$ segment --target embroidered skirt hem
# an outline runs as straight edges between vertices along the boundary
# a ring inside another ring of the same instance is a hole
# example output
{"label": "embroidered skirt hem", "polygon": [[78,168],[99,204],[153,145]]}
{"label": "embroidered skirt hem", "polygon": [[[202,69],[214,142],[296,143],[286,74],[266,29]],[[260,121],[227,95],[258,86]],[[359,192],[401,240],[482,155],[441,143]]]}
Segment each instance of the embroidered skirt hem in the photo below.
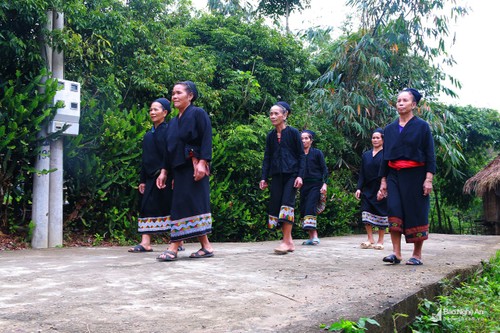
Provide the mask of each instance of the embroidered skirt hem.
{"label": "embroidered skirt hem", "polygon": [[202,214],[177,220],[171,222],[171,241],[175,242],[192,238],[206,235],[212,233],[212,218],[211,213]]}
{"label": "embroidered skirt hem", "polygon": [[138,232],[142,234],[158,233],[170,231],[170,225],[171,221],[170,216],[152,217],[138,217]]}

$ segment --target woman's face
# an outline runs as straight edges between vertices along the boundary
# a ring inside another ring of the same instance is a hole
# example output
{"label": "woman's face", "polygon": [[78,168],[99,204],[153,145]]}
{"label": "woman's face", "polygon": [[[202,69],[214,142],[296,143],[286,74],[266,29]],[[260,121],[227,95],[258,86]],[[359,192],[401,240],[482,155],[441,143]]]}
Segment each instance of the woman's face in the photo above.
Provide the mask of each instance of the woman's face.
{"label": "woman's face", "polygon": [[270,110],[269,117],[273,126],[277,127],[281,125],[285,122],[286,118],[285,113],[282,108],[276,105],[274,105]]}
{"label": "woman's face", "polygon": [[415,108],[416,104],[413,96],[410,92],[406,91],[403,91],[398,95],[397,104],[396,103],[398,113],[401,115],[406,114],[410,112]]}
{"label": "woman's face", "polygon": [[310,134],[306,133],[302,133],[301,135],[301,139],[303,144],[304,149],[310,148],[312,144],[313,141],[312,140]]}
{"label": "woman's face", "polygon": [[381,133],[377,132],[376,132],[372,134],[372,140],[371,138],[372,146],[375,148],[380,148],[383,144],[383,139]]}
{"label": "woman's face", "polygon": [[172,101],[174,105],[179,111],[183,112],[191,103],[192,97],[193,99],[193,94],[189,92],[188,93],[187,87],[181,84],[176,84],[178,85],[175,85],[172,91]]}
{"label": "woman's face", "polygon": [[155,127],[164,122],[165,118],[167,114],[167,111],[163,109],[162,105],[158,102],[153,102],[150,107],[149,111],[149,115],[151,120],[155,126]]}

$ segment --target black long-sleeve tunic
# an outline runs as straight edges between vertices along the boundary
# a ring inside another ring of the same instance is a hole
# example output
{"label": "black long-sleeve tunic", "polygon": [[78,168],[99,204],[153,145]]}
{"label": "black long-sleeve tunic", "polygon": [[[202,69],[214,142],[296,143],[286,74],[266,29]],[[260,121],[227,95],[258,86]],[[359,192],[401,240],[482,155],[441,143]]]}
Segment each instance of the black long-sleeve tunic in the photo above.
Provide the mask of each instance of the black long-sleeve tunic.
{"label": "black long-sleeve tunic", "polygon": [[324,156],[321,150],[314,148],[310,148],[309,152],[305,158],[305,165],[304,182],[316,182],[320,181],[323,183],[327,183],[328,176],[328,172],[324,157]]}
{"label": "black long-sleeve tunic", "polygon": [[427,122],[416,116],[408,121],[401,132],[399,128],[399,118],[385,128],[384,133],[383,157],[384,161],[381,166],[380,173],[381,177],[386,177],[389,171],[388,162],[399,160],[408,160],[425,163],[425,167],[426,171],[435,174],[436,170],[436,162],[434,152],[434,143],[429,125]]}
{"label": "black long-sleeve tunic", "polygon": [[188,162],[192,163],[189,157],[190,152],[194,157],[210,162],[212,158],[212,129],[210,119],[206,111],[191,104],[184,112],[180,118],[178,117],[172,119],[169,124],[168,149],[171,167],[175,168]]}
{"label": "black long-sleeve tunic", "polygon": [[263,162],[261,180],[266,180],[274,175],[281,174],[295,174],[299,177],[303,178],[305,173],[305,157],[300,132],[293,127],[287,126],[282,130],[280,142],[278,139],[276,129],[271,130],[268,134],[266,140],[266,145]]}
{"label": "black long-sleeve tunic", "polygon": [[143,150],[142,157],[142,162],[140,176],[140,183],[146,183],[147,178],[156,178],[161,168],[167,169],[168,160],[166,148],[167,146],[167,140],[168,124],[164,122],[146,133],[144,137],[142,146]]}

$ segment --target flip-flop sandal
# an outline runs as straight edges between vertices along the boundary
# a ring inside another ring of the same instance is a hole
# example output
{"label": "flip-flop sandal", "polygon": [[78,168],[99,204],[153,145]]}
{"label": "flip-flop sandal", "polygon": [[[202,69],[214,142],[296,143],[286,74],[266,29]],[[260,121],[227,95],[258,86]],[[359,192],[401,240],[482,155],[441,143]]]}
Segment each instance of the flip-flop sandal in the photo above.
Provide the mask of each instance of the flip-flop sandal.
{"label": "flip-flop sandal", "polygon": [[178,251],[185,251],[185,247],[181,245],[178,247]]}
{"label": "flip-flop sandal", "polygon": [[320,242],[319,238],[312,238],[314,239],[309,239],[303,242],[302,245],[318,245]]}
{"label": "flip-flop sandal", "polygon": [[177,253],[176,253],[172,251],[166,250],[156,258],[159,261],[173,261],[177,260]]}
{"label": "flip-flop sandal", "polygon": [[383,262],[386,262],[394,264],[399,264],[401,261],[401,259],[399,259],[393,254],[390,255],[383,258]]}
{"label": "flip-flop sandal", "polygon": [[360,244],[360,245],[362,249],[372,249],[374,244],[369,242],[370,241],[366,241]]}
{"label": "flip-flop sandal", "polygon": [[133,253],[149,252],[153,252],[153,249],[149,249],[149,250],[145,248],[140,244],[139,244],[128,250],[128,252]]}
{"label": "flip-flop sandal", "polygon": [[289,250],[274,249],[274,253],[278,255],[284,255],[289,253],[290,252],[294,252]]}
{"label": "flip-flop sandal", "polygon": [[373,249],[378,250],[382,250],[384,249],[384,245],[380,244],[375,244],[374,246],[373,244]]}
{"label": "flip-flop sandal", "polygon": [[[213,251],[211,252],[204,248],[202,248],[197,251],[191,254],[190,257],[191,258],[204,258],[211,257],[214,255]],[[199,253],[202,252],[201,254]]]}
{"label": "flip-flop sandal", "polygon": [[412,257],[406,262],[406,265],[423,265],[423,262],[420,260],[416,258]]}

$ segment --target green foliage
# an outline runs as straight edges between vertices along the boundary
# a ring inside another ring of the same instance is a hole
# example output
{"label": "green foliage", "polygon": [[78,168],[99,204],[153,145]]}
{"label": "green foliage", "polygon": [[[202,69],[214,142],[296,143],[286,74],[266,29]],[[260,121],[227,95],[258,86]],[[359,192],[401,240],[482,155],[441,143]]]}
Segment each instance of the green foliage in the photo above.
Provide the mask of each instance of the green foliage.
{"label": "green foliage", "polygon": [[319,327],[327,330],[331,332],[336,331],[341,331],[345,333],[359,333],[363,332],[368,331],[367,324],[368,323],[373,325],[380,326],[380,325],[376,320],[369,318],[362,317],[356,322],[351,321],[343,319],[337,322],[335,322],[327,326],[323,324]]}
{"label": "green foliage", "polygon": [[416,318],[412,325],[412,332],[433,332],[437,333],[454,332],[497,332],[500,328],[500,308],[498,300],[500,295],[500,251],[497,251],[496,255],[487,262],[483,263],[482,272],[480,270],[457,288],[451,288],[450,292],[438,297],[438,300],[435,302],[424,299],[419,306],[420,315]]}
{"label": "green foliage", "polygon": [[270,106],[279,99],[292,101],[301,93],[306,82],[318,72],[308,63],[308,56],[300,43],[289,36],[282,36],[276,31],[268,27],[261,20],[251,23],[244,23],[240,17],[229,17],[204,15],[198,20],[192,20],[186,27],[185,33],[190,37],[186,40],[186,44],[198,52],[205,58],[213,59],[214,74],[202,80],[211,88],[204,92],[204,107],[213,117],[212,122],[215,127],[225,127],[235,123],[249,123],[252,116],[267,111]]}
{"label": "green foliage", "polygon": [[[154,98],[167,95],[176,81],[189,79],[195,81],[201,94],[197,103],[209,113],[214,129],[214,146],[211,185],[212,212],[214,216],[214,240],[246,241],[274,239],[280,234],[266,229],[269,192],[257,189],[266,134],[272,127],[267,116],[268,108],[278,100],[286,100],[294,109],[288,123],[299,129],[309,128],[317,133],[316,147],[323,151],[330,171],[327,208],[318,218],[320,236],[327,236],[350,232],[359,219],[358,203],[353,197],[361,153],[369,147],[372,128],[385,125],[396,116],[392,102],[398,89],[409,84],[425,91],[425,101],[418,113],[431,124],[437,147],[439,173],[435,183],[436,192],[432,215],[438,222],[430,224],[450,231],[467,230],[464,219],[475,220],[480,213],[479,200],[461,195],[462,181],[476,172],[498,151],[499,124],[497,112],[472,108],[448,108],[434,102],[438,92],[455,93],[441,84],[444,73],[429,61],[447,53],[439,39],[447,34],[448,18],[436,13],[436,22],[426,22],[445,1],[429,2],[416,0],[397,6],[395,1],[350,1],[354,5],[362,5],[362,26],[354,33],[346,28],[339,40],[332,40],[327,31],[308,31],[310,47],[306,47],[291,35],[284,35],[255,18],[250,2],[234,0],[211,1],[212,14],[201,14],[192,9],[189,0],[92,0],[88,1],[15,0],[0,2],[0,127],[1,228],[12,233],[29,233],[33,167],[40,141],[36,135],[55,110],[45,107],[56,91],[49,80],[44,88],[40,73],[45,64],[40,53],[40,43],[44,42],[65,54],[65,78],[82,83],[80,136],[65,138],[64,180],[69,204],[65,206],[65,230],[109,237],[124,245],[134,235],[137,211],[137,186],[142,137],[150,124],[145,109]],[[64,30],[48,32],[45,28],[48,8],[64,11],[66,24]],[[286,14],[286,1],[264,2],[269,16]],[[309,1],[288,1],[288,12],[305,8]],[[463,15],[467,11],[453,6],[449,19]],[[421,42],[427,33],[436,36],[437,44]],[[293,237],[303,237],[298,218]]]}
{"label": "green foliage", "polygon": [[150,125],[146,108],[133,110],[110,109],[101,117],[99,110],[89,109],[81,124],[81,133],[74,140],[68,141],[65,148],[68,153],[65,162],[65,174],[67,190],[67,197],[69,204],[66,208],[67,217],[66,226],[74,230],[84,230],[91,233],[107,233],[113,237],[118,234],[135,230],[134,225],[137,215],[137,204],[138,194],[137,189],[142,149],[141,145],[143,136]]}
{"label": "green foliage", "polygon": [[[56,133],[45,138],[37,136],[47,123],[48,119],[53,116],[56,108],[45,106],[51,103],[57,88],[57,81],[53,80],[44,81],[45,71],[33,78],[29,84],[23,82],[21,72],[17,71],[16,78],[8,81],[0,85],[0,140],[0,196],[3,200],[0,206],[0,215],[2,219],[0,229],[5,231],[28,232],[27,225],[31,216],[30,211],[32,187],[31,179],[35,173],[34,164],[36,158],[46,158],[43,154],[39,154],[40,146],[42,142],[57,138]],[[42,172],[49,172],[49,170],[42,170]]]}

